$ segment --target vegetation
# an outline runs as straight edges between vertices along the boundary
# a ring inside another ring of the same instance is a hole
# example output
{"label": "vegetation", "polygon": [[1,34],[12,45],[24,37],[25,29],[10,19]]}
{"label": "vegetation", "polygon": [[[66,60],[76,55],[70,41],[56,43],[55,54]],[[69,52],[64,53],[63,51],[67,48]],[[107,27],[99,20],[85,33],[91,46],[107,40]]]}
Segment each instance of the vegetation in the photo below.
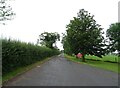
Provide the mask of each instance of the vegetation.
{"label": "vegetation", "polygon": [[108,37],[110,41],[108,46],[110,47],[108,47],[109,51],[109,52],[113,52],[117,50],[120,57],[120,23],[114,23],[113,25],[112,23],[107,31],[107,37]]}
{"label": "vegetation", "polygon": [[[96,67],[108,70],[115,72],[119,73],[118,72],[120,73],[119,69],[118,71],[118,65],[120,64],[116,63],[104,62],[103,59],[99,60],[94,60],[96,59],[95,57],[92,61],[90,58],[92,57],[88,58],[87,56],[88,59],[86,59],[86,62],[82,62],[81,59],[75,58],[77,57],[70,56],[66,54],[65,55],[66,59],[76,62],[82,64],[84,64]],[[103,58],[108,60],[106,56],[104,57]],[[112,58],[109,58],[109,60],[112,60]],[[100,58],[99,57],[99,59],[100,59]],[[114,62],[114,59],[113,60]]]}
{"label": "vegetation", "polygon": [[79,53],[80,52],[83,56],[82,61],[85,61],[85,58],[84,58],[86,54],[94,55],[100,57],[105,54],[105,49],[103,48],[105,45],[104,39],[102,35],[104,33],[100,32],[102,31],[102,29],[99,24],[97,24],[95,20],[92,18],[95,17],[83,9],[81,9],[78,14],[76,18],[75,16],[72,21],[71,19],[70,22],[67,26],[67,32],[66,30],[67,34],[63,37],[63,44],[65,52],[65,53],[70,54],[75,54],[75,55]]}
{"label": "vegetation", "polygon": [[15,14],[12,10],[11,5],[10,7],[7,3],[7,0],[0,0],[0,23],[4,24],[5,23],[1,23],[4,21],[13,19],[13,17]]}
{"label": "vegetation", "polygon": [[119,57],[116,55],[106,55],[101,58],[98,57],[93,55],[91,56],[92,55],[87,55],[86,58],[88,60],[101,61],[114,63],[118,63],[119,61]]}
{"label": "vegetation", "polygon": [[40,42],[41,45],[51,48],[55,48],[53,46],[53,44],[57,43],[55,42],[60,40],[60,36],[57,32],[53,33],[43,32],[45,33],[40,33],[42,34],[38,36],[40,37],[38,40],[38,44]]}
{"label": "vegetation", "polygon": [[21,41],[12,40],[2,39],[2,71],[3,75],[4,75],[12,71],[13,71],[18,68],[21,67],[27,66],[34,63],[38,61],[40,61],[48,57],[52,57],[51,56],[59,54],[59,51],[55,49],[51,49],[46,47],[40,47],[40,46],[28,43],[20,42]]}
{"label": "vegetation", "polygon": [[21,67],[19,67],[15,70],[8,73],[4,75],[3,74],[2,81],[3,84],[10,79],[14,78],[14,77],[19,75],[35,67],[40,65],[49,60],[51,59],[49,58],[45,58],[45,59],[41,61],[37,61],[36,63],[31,64],[27,66]]}
{"label": "vegetation", "polygon": [[67,40],[67,35],[65,34],[63,34],[63,38],[61,42],[63,44],[64,52],[65,53],[71,55],[72,55],[72,53],[69,42]]}

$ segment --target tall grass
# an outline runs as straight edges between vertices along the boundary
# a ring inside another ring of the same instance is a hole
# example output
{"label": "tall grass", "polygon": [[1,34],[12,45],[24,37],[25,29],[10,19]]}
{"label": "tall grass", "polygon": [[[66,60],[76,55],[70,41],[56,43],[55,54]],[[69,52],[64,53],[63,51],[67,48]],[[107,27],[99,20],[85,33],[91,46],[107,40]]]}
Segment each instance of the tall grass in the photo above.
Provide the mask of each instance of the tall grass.
{"label": "tall grass", "polygon": [[51,49],[46,47],[40,47],[40,46],[28,43],[20,42],[21,41],[12,40],[2,39],[2,71],[3,75],[16,69],[16,68],[26,66],[36,62],[44,59],[45,58],[55,55],[59,54],[59,51],[55,49]]}

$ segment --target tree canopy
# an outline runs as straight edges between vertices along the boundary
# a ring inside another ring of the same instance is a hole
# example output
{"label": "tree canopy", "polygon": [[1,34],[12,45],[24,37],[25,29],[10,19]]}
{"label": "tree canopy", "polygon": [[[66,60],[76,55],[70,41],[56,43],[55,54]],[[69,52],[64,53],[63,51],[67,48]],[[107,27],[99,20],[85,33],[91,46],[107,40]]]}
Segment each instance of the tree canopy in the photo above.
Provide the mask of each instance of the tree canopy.
{"label": "tree canopy", "polygon": [[67,48],[68,49],[75,55],[80,52],[81,54],[82,52],[83,57],[83,61],[85,61],[84,55],[85,56],[87,54],[94,55],[100,57],[105,54],[104,43],[104,37],[101,35],[103,34],[101,26],[98,24],[96,22],[93,18],[95,17],[89,13],[83,9],[82,9],[78,12],[77,17],[73,17],[73,20],[70,20],[70,23],[65,27],[67,28],[66,33],[67,31],[65,38],[63,39],[64,43],[63,45],[65,52]]}
{"label": "tree canopy", "polygon": [[110,41],[109,44],[109,48],[108,48],[110,52],[113,52],[117,50],[120,56],[120,23],[114,23],[110,25],[109,29],[107,29],[107,33],[106,31],[107,37],[108,37]]}
{"label": "tree canopy", "polygon": [[12,7],[11,6],[7,4],[7,0],[0,0],[0,23],[5,24],[3,21],[10,20],[14,18],[12,17],[16,14],[12,11]]}
{"label": "tree canopy", "polygon": [[66,34],[63,33],[63,37],[61,42],[63,45],[64,53],[66,53],[70,55],[72,54],[72,51],[71,51],[69,43],[68,43]]}
{"label": "tree canopy", "polygon": [[54,43],[55,45],[56,41],[60,41],[60,35],[56,32],[52,33],[46,32],[43,33],[42,32],[40,36],[39,34],[39,40],[41,45],[51,48],[55,48],[53,46]]}

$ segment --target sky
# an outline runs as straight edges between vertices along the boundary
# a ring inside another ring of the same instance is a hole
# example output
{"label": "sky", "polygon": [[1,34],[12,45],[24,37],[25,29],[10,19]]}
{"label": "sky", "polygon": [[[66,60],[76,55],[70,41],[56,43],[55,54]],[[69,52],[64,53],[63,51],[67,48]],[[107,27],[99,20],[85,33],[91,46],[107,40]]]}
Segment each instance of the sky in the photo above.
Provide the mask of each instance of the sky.
{"label": "sky", "polygon": [[[118,22],[118,4],[119,0],[11,0],[10,3],[11,7],[12,5],[13,10],[16,14],[16,17],[15,15],[14,20],[8,21],[7,20],[6,25],[1,25],[0,23],[0,30],[2,31],[1,34],[3,38],[9,38],[23,41],[24,42],[30,42],[36,44],[40,34],[43,32],[58,32],[59,34],[64,33],[65,33],[67,23],[68,25],[70,21],[70,20],[77,16],[77,12],[78,13],[80,9],[84,9],[93,15],[95,15],[94,19],[96,20],[98,24],[100,24],[104,31],[105,31],[110,27],[108,26],[112,23]],[[62,48],[62,44],[59,42],[58,41],[57,45],[61,50]]]}

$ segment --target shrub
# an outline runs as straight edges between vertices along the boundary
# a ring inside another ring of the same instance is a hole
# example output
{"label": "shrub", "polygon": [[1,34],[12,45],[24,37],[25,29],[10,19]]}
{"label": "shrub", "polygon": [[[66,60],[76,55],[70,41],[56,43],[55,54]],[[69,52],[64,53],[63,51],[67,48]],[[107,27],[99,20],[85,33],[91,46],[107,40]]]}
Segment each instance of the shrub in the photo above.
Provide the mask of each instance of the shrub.
{"label": "shrub", "polygon": [[28,43],[20,42],[21,41],[12,40],[2,39],[2,71],[3,75],[4,75],[9,72],[15,70],[16,68],[26,66],[36,62],[44,59],[48,57],[52,57],[51,56],[59,54],[59,51],[54,49],[46,48],[48,47],[43,47],[36,45]]}

